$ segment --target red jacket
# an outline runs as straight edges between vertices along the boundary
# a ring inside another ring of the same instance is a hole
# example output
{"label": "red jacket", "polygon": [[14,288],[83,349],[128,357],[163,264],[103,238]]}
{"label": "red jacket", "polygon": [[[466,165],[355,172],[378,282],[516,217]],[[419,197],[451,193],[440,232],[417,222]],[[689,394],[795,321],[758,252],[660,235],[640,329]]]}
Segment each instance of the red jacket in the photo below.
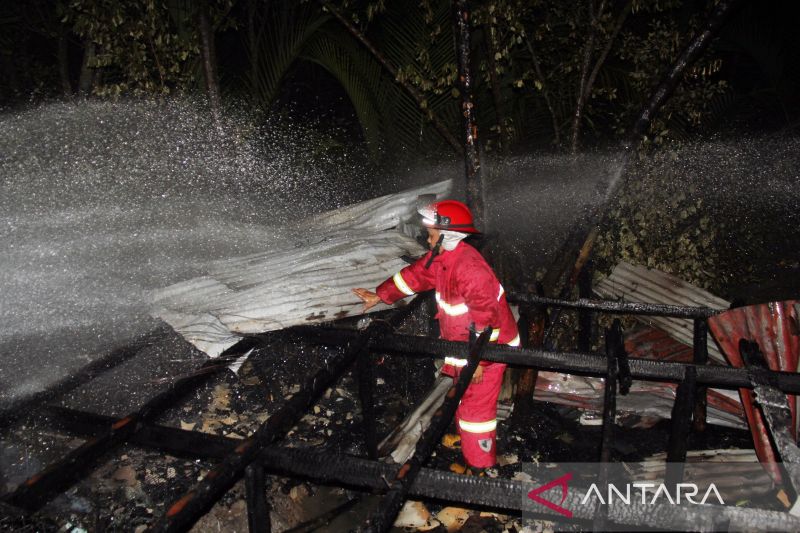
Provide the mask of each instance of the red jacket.
{"label": "red jacket", "polygon": [[[505,292],[491,268],[477,250],[462,241],[451,251],[444,251],[434,259],[429,268],[425,268],[430,252],[379,285],[376,291],[384,303],[391,304],[400,299],[420,292],[435,289],[438,312],[436,316],[440,324],[441,338],[454,341],[469,341],[469,325],[474,323],[477,332],[488,326],[493,328],[491,342],[519,346],[519,338],[516,323],[505,297]],[[446,364],[463,367],[462,361],[446,358]]]}

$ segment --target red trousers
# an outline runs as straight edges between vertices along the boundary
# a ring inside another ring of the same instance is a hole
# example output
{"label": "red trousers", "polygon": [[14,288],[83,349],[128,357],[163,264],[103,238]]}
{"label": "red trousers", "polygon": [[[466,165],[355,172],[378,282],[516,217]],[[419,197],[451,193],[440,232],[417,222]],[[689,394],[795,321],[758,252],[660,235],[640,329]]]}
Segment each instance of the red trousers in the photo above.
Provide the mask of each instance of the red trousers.
{"label": "red trousers", "polygon": [[[461,401],[455,415],[456,423],[461,439],[462,452],[466,462],[470,466],[478,468],[486,468],[494,466],[496,459],[496,421],[497,403],[503,380],[503,376],[506,365],[501,363],[493,363],[483,367],[483,375],[480,383],[470,383]],[[461,369],[456,369],[456,380]]]}

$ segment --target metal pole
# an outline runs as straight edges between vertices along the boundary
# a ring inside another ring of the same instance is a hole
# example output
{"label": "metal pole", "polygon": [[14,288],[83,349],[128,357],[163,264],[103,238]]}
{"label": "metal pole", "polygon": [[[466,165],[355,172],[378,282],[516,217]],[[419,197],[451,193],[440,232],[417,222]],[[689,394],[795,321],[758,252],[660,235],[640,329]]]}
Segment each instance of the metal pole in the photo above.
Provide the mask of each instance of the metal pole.
{"label": "metal pole", "polygon": [[472,99],[472,83],[470,59],[470,12],[467,0],[453,0],[452,4],[456,45],[456,54],[458,62],[464,134],[465,180],[466,202],[470,207],[478,227],[485,231],[485,209],[483,199],[483,190],[481,174],[481,166],[477,144],[478,135],[474,103]]}

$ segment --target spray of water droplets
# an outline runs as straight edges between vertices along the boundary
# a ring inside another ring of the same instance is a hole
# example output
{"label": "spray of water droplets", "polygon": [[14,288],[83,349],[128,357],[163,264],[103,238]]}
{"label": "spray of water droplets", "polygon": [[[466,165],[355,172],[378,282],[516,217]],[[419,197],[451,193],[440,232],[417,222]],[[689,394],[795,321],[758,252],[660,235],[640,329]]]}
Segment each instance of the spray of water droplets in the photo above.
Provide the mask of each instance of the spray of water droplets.
{"label": "spray of water droplets", "polygon": [[290,223],[308,214],[362,199],[371,193],[358,158],[312,129],[273,120],[256,128],[242,112],[214,124],[208,111],[185,101],[88,102],[48,103],[28,110],[0,115],[0,280],[0,391],[3,396],[34,391],[49,379],[61,377],[98,354],[154,327],[144,305],[144,292],[203,273],[212,260],[262,251],[293,237]]}

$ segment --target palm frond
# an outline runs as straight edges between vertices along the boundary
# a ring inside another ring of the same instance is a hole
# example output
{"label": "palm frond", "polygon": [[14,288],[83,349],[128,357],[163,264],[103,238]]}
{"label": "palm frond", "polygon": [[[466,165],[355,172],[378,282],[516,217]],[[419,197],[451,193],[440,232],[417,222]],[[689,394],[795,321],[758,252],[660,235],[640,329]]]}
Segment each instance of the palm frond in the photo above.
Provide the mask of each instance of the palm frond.
{"label": "palm frond", "polygon": [[252,69],[248,83],[250,96],[256,104],[266,107],[273,103],[277,95],[284,77],[293,63],[297,60],[308,42],[330,17],[310,3],[278,3],[263,20],[264,26],[261,36],[256,45],[260,48],[258,54],[251,53],[251,57],[258,57],[256,68]]}

